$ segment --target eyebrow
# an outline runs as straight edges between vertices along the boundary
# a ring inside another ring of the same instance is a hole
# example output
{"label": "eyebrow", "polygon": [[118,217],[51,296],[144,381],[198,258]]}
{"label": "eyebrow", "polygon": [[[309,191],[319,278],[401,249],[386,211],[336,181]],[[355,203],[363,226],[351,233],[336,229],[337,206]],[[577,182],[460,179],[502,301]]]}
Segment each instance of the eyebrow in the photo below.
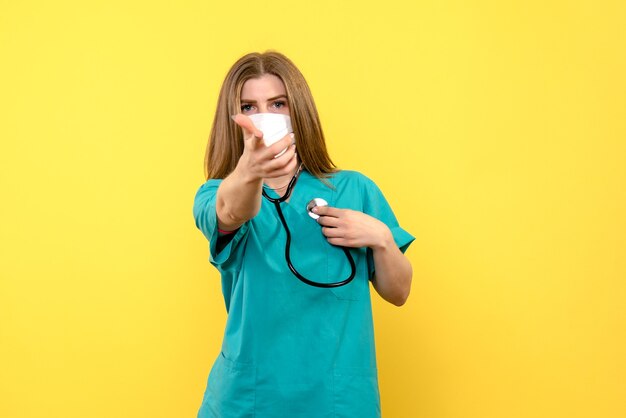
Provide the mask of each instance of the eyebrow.
{"label": "eyebrow", "polygon": [[[287,99],[287,96],[283,94],[284,95],[281,95],[269,98],[267,101],[272,101],[281,98]],[[256,100],[241,99],[241,102],[244,103],[256,103]]]}

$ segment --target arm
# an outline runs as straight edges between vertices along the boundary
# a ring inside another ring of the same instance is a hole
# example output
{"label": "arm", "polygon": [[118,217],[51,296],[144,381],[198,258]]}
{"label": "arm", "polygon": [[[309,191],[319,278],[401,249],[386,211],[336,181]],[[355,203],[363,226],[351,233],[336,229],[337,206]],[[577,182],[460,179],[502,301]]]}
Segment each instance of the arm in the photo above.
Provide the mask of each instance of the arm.
{"label": "arm", "polygon": [[322,233],[327,237],[330,244],[348,247],[368,247],[372,249],[375,267],[375,276],[372,282],[375,289],[383,299],[397,306],[403,305],[409,296],[412,277],[412,268],[409,261],[396,245],[390,230],[384,223],[373,217],[361,212],[347,209],[341,209],[325,206],[318,206],[312,210],[321,216],[317,221],[323,226]]}
{"label": "arm", "polygon": [[[261,205],[263,179],[283,176],[293,171],[297,164],[295,145],[291,146],[292,137],[288,135],[269,147],[265,146],[262,140],[262,134],[247,116],[239,114],[234,119],[244,130],[244,151],[235,169],[221,183],[218,189],[216,207],[218,222],[218,228],[225,230],[234,230],[256,215],[260,209]],[[273,157],[287,147],[290,149],[277,158]]]}
{"label": "arm", "polygon": [[372,248],[375,267],[375,274],[372,283],[376,291],[387,301],[397,306],[401,306],[405,303],[409,296],[412,279],[412,266],[407,258],[396,245],[388,228],[390,238],[380,245]]}
{"label": "arm", "polygon": [[252,218],[258,213],[261,203],[262,178],[255,178],[247,174],[241,163],[241,158],[240,162],[232,173],[225,178],[220,185],[217,191],[217,196],[216,209],[218,221],[218,228],[227,231],[235,230],[248,220]]}

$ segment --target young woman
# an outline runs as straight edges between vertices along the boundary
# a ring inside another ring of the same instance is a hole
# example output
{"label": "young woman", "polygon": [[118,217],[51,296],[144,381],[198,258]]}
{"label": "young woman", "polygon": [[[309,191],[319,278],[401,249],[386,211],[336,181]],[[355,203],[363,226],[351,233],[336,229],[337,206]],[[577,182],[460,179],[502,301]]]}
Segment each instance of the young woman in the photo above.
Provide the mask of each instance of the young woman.
{"label": "young woman", "polygon": [[[239,59],[229,71],[221,89],[205,159],[206,181],[197,191],[193,209],[196,225],[209,241],[209,260],[221,273],[222,290],[228,315],[221,351],[212,367],[198,417],[263,417],[292,418],[351,417],[358,418],[381,417],[369,282],[383,299],[400,307],[409,295],[412,273],[411,265],[403,253],[415,238],[400,227],[386,199],[372,180],[355,171],[338,170],[329,157],[314,101],[304,77],[288,58],[277,52],[249,53]],[[265,146],[262,133],[248,116],[258,113],[275,113],[289,116],[294,131],[270,146]]]}

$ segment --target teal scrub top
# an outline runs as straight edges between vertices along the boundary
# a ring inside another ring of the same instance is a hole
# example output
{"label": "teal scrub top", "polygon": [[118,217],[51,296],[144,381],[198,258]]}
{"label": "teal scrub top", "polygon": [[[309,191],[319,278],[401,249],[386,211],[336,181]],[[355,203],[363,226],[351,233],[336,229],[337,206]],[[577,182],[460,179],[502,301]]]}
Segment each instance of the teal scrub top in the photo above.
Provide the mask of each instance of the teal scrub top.
{"label": "teal scrub top", "polygon": [[[381,416],[369,282],[375,273],[371,248],[349,249],[356,263],[356,275],[352,282],[340,288],[317,288],[301,282],[290,272],[285,259],[286,234],[273,203],[263,198],[259,213],[240,227],[227,245],[217,251],[218,230],[216,211],[216,193],[222,179],[210,179],[197,190],[193,209],[196,225],[209,241],[209,260],[221,273],[222,291],[228,315],[221,350],[210,371],[198,417],[313,418],[333,417],[372,418]],[[305,170],[300,174],[289,201],[280,204],[292,235],[291,260],[296,269],[308,279],[320,282],[337,282],[350,276],[350,265],[342,249],[328,243],[317,222],[307,214],[306,205],[312,198],[321,197],[333,207],[361,211],[378,219],[388,226],[398,247],[404,252],[415,238],[400,227],[383,194],[373,181],[358,172],[341,170],[329,177],[332,189]],[[279,197],[273,190],[265,189],[273,197]]]}

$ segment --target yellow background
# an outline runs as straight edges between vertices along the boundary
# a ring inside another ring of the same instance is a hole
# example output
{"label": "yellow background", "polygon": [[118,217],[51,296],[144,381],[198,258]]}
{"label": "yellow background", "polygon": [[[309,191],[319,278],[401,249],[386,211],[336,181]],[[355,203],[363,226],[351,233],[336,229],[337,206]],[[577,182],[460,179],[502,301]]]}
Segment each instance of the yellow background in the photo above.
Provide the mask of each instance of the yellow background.
{"label": "yellow background", "polygon": [[218,275],[208,261],[207,241],[193,224],[193,194],[203,182],[203,156],[220,84],[229,66],[246,51],[276,49],[290,56],[307,77],[318,105],[332,157],[340,167],[363,171],[383,189],[402,225],[417,238],[407,253],[414,268],[412,293],[405,307],[397,308],[373,296],[383,414],[388,418],[623,418],[626,414],[626,67],[626,7],[622,1],[390,1],[231,2],[113,1],[0,1],[0,416],[8,418],[53,417],[196,417],[211,364],[219,351],[225,316]]}

